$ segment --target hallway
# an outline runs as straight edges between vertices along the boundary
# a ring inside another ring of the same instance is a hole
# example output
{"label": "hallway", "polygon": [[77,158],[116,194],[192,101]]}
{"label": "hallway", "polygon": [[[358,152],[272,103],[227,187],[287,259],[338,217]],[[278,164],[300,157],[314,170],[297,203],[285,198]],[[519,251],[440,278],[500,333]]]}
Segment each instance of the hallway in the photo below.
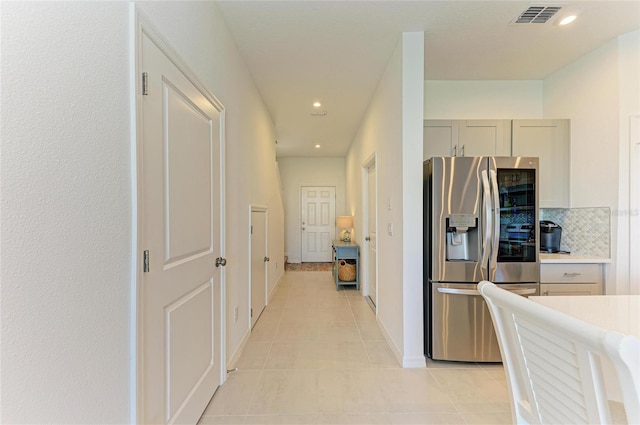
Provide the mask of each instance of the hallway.
{"label": "hallway", "polygon": [[428,362],[428,369],[401,369],[383,336],[370,307],[356,290],[336,290],[330,271],[310,272],[287,271],[283,277],[271,301],[258,321],[237,365],[239,371],[231,372],[226,383],[219,388],[200,420],[200,424],[505,424],[512,422],[502,366],[497,365],[447,364]]}

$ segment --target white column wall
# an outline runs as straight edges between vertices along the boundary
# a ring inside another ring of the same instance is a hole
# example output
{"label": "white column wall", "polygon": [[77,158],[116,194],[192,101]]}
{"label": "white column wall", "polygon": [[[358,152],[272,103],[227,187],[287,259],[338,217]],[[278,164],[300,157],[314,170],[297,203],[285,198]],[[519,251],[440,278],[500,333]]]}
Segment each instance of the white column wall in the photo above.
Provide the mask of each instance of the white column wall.
{"label": "white column wall", "polygon": [[[423,62],[419,45],[424,36],[422,32],[404,34],[392,56],[374,94],[346,158],[347,203],[346,210],[355,212],[356,240],[363,247],[362,212],[362,169],[365,161],[376,152],[377,156],[376,170],[378,182],[378,278],[377,317],[394,354],[401,365],[407,367],[424,366],[422,324],[422,237],[421,233],[422,211],[422,95],[423,91],[422,82],[415,79],[423,77]],[[393,235],[388,232],[388,225],[393,225]],[[404,178],[411,180],[404,185]],[[420,266],[415,261],[419,257]]]}

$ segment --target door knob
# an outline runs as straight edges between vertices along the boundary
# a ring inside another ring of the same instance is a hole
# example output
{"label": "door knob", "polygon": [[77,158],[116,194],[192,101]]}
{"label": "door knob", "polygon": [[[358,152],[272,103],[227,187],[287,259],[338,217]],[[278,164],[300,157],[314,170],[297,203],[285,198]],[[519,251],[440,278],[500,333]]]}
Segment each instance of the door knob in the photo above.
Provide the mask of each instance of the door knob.
{"label": "door knob", "polygon": [[215,266],[218,267],[222,266],[226,266],[227,261],[225,258],[219,257],[215,259]]}

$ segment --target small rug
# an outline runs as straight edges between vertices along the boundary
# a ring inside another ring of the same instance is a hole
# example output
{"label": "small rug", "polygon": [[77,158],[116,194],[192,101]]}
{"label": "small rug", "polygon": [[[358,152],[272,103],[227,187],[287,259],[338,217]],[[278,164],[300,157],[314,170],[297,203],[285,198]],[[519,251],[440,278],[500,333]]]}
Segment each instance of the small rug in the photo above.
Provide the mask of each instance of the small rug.
{"label": "small rug", "polygon": [[306,262],[304,263],[285,263],[285,271],[332,271],[332,262],[324,263],[320,263]]}

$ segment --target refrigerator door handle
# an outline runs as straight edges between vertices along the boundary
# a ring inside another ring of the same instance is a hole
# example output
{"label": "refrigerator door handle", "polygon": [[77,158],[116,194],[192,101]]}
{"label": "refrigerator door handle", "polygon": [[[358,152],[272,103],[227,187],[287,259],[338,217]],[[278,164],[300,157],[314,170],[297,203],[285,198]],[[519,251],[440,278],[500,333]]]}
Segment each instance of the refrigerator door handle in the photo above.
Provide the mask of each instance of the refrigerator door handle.
{"label": "refrigerator door handle", "polygon": [[[466,289],[448,288],[437,288],[437,291],[441,293],[456,295],[480,295],[479,291],[472,289]],[[536,294],[536,288],[524,289],[510,289],[502,288],[514,294],[519,295],[531,295]]]}
{"label": "refrigerator door handle", "polygon": [[448,288],[444,287],[446,288],[436,288],[439,293],[451,294],[456,295],[478,295],[479,297],[480,293],[477,290],[473,289],[464,289]]}
{"label": "refrigerator door handle", "polygon": [[[483,230],[482,253],[480,263],[481,269],[486,269],[490,250],[491,238],[491,234],[493,225],[493,221],[491,201],[491,193],[489,179],[486,169],[481,172],[483,192],[483,202],[484,212],[483,216],[484,220]],[[483,272],[483,278],[488,279],[488,275]]]}
{"label": "refrigerator door handle", "polygon": [[491,278],[493,278],[497,264],[500,230],[500,212],[499,191],[497,183],[497,175],[495,170],[490,170],[490,178],[492,195],[493,211],[492,250],[490,262],[490,270],[492,271]]}

